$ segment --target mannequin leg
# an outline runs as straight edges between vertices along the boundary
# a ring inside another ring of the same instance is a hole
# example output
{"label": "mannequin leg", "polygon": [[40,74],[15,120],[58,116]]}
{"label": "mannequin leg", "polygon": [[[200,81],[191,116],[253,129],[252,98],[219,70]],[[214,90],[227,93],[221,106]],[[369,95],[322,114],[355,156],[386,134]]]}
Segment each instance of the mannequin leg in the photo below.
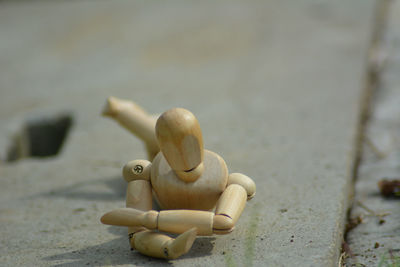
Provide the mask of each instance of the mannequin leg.
{"label": "mannequin leg", "polygon": [[135,233],[131,240],[131,246],[142,254],[153,257],[169,259],[175,259],[188,252],[190,249],[196,237],[197,232],[195,227],[181,234],[175,239],[163,234],[156,232],[147,230]]}

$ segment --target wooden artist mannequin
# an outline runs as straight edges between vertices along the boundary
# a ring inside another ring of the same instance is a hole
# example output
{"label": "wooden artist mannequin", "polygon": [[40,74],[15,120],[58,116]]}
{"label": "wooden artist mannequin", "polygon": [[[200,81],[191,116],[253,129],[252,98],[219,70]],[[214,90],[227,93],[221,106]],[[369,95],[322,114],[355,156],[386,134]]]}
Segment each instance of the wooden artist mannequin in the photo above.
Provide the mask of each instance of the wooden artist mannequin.
{"label": "wooden artist mannequin", "polygon": [[[141,160],[134,160],[126,164],[123,169],[123,176],[128,183],[126,201],[126,208],[117,209],[102,215],[101,222],[105,224],[129,227],[130,246],[145,255],[161,258],[174,259],[189,251],[197,235],[204,236],[215,234],[226,234],[232,231],[245,206],[246,201],[252,198],[255,194],[256,186],[250,178],[240,173],[229,174],[227,167],[223,159],[215,153],[204,149],[201,131],[198,121],[190,111],[180,108],[176,108],[166,111],[156,120],[135,104],[131,102],[110,97],[102,114],[113,118],[144,141],[146,145],[149,157],[153,161]],[[153,195],[163,211],[152,210],[152,199]],[[176,239],[154,230],[170,233],[180,234]]]}

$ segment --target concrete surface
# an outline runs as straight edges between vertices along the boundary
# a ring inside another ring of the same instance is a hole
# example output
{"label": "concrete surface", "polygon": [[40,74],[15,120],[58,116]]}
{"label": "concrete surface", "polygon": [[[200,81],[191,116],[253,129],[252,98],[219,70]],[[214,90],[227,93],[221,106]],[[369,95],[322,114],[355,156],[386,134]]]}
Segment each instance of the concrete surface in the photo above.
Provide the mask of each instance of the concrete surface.
{"label": "concrete surface", "polygon": [[364,145],[363,159],[359,169],[359,176],[356,183],[356,190],[355,199],[350,218],[362,218],[362,222],[347,234],[347,242],[353,257],[347,260],[347,266],[398,266],[400,262],[400,203],[398,199],[386,199],[379,194],[378,181],[384,178],[391,179],[400,179],[400,141],[399,137],[400,125],[400,51],[400,1],[390,1],[387,16],[387,27],[379,54],[386,57],[386,62],[380,76],[381,82],[376,90],[366,133],[368,140]]}
{"label": "concrete surface", "polygon": [[229,235],[198,239],[189,254],[168,264],[176,266],[334,266],[338,261],[354,156],[354,145],[366,55],[373,21],[374,0],[339,1],[296,1],[215,2],[211,1],[189,2],[73,1],[0,2],[0,121],[0,150],[4,158],[12,138],[29,119],[38,119],[69,111],[75,122],[59,155],[44,159],[30,158],[11,163],[3,162],[0,168],[0,263],[7,266],[121,266],[126,265],[149,266],[164,266],[166,262],[145,257],[129,250],[125,229],[100,225],[99,218],[105,212],[124,205],[125,185],[120,174],[121,166],[130,159],[145,158],[145,150],[139,141],[110,120],[98,116],[107,96],[111,95],[134,100],[151,112],[158,113],[175,106],[185,107],[197,115],[203,130],[205,147],[223,156],[231,172],[242,172],[253,178],[257,185],[257,195],[247,206],[234,232]]}

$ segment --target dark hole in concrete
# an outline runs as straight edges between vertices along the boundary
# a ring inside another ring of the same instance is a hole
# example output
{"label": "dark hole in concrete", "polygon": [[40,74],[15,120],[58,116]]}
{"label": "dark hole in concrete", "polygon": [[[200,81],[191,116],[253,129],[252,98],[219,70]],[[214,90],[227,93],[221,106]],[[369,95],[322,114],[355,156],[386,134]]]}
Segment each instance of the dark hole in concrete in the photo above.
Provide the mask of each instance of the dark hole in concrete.
{"label": "dark hole in concrete", "polygon": [[28,122],[23,128],[20,133],[17,133],[14,137],[13,141],[7,155],[7,161],[11,162],[22,158],[31,157],[49,157],[57,155],[61,149],[64,142],[73,123],[72,115],[61,115],[56,117],[40,119]]}

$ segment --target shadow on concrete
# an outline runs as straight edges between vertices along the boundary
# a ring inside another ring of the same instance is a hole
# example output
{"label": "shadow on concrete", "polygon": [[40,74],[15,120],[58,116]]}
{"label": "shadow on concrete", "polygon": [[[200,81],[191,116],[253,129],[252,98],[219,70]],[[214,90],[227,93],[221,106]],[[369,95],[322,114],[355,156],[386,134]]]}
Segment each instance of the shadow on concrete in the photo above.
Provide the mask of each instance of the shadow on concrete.
{"label": "shadow on concrete", "polygon": [[[75,250],[43,258],[44,260],[52,262],[52,266],[62,267],[83,266],[104,266],[129,264],[149,266],[161,266],[172,265],[173,261],[153,258],[145,256],[136,251],[130,251],[127,234],[125,228],[112,227],[108,227],[109,232],[118,236],[119,237],[104,243],[94,246],[87,247],[79,250]],[[190,251],[175,261],[179,261],[179,259],[203,257],[211,254],[211,252],[214,246],[215,237],[198,237],[194,243]]]}
{"label": "shadow on concrete", "polygon": [[[59,197],[77,199],[93,201],[119,201],[125,199],[126,189],[126,182],[119,176],[114,177],[106,178],[96,180],[86,181],[81,182],[68,186],[62,187],[58,189],[32,196],[30,197],[35,197],[40,196],[55,198]],[[99,184],[106,184],[106,186],[112,189],[110,192],[99,192],[95,191]]]}
{"label": "shadow on concrete", "polygon": [[[151,266],[160,266],[171,265],[172,261],[157,259],[145,256],[136,251],[130,250],[126,228],[114,227],[110,226],[107,231],[119,237],[100,244],[43,258],[43,259],[51,262],[52,266],[60,266],[64,267],[71,266],[104,266],[129,264]],[[41,197],[58,198],[56,197],[79,199],[93,201],[99,200],[104,201],[119,201],[125,199],[126,189],[126,182],[119,176],[100,179],[93,181],[85,181],[81,182],[37,195],[29,197]],[[189,252],[179,259],[203,257],[211,254],[214,246],[215,237],[198,237]],[[112,189],[110,192],[96,192],[95,190],[100,184],[105,184]],[[154,209],[158,209],[155,202],[153,202]],[[175,238],[176,235],[169,235]]]}
{"label": "shadow on concrete", "polygon": [[187,254],[183,255],[180,259],[191,258],[203,257],[209,255],[211,255],[212,250],[213,250],[216,237],[198,237],[195,241],[191,249]]}

